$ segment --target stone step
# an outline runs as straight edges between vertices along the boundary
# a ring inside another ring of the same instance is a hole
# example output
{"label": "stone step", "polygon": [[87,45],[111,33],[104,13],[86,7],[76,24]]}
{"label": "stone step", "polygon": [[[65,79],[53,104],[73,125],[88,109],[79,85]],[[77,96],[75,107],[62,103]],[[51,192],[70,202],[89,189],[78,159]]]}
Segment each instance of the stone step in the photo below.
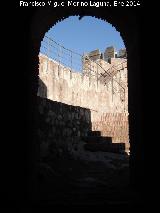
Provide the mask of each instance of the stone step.
{"label": "stone step", "polygon": [[112,138],[110,137],[94,136],[86,136],[82,137],[82,140],[86,142],[87,143],[89,143],[93,144],[94,143],[104,144],[108,143],[106,144],[111,144],[112,142]]}
{"label": "stone step", "polygon": [[98,151],[109,152],[118,153],[122,153],[125,149],[125,143],[111,143],[113,144],[107,143],[109,144],[105,143],[107,144],[94,143],[90,144],[88,143],[84,145],[84,149],[88,151],[96,152]]}
{"label": "stone step", "polygon": [[101,136],[101,131],[89,131],[88,134],[88,136]]}

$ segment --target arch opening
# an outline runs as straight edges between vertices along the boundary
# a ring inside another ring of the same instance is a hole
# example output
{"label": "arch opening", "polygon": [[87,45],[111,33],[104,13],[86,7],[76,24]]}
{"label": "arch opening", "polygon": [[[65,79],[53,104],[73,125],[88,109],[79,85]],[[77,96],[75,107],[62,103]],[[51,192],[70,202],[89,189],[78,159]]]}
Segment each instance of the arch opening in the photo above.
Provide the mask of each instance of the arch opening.
{"label": "arch opening", "polygon": [[[141,139],[140,128],[141,122],[139,119],[139,107],[136,103],[138,97],[139,102],[140,104],[140,92],[137,93],[139,87],[141,89],[139,78],[140,69],[139,64],[138,53],[140,53],[138,46],[137,21],[134,17],[134,13],[127,14],[129,18],[126,20],[124,15],[120,16],[114,13],[114,11],[108,11],[107,14],[104,10],[101,14],[95,11],[90,11],[86,10],[80,12],[79,10],[74,10],[74,12],[69,10],[65,13],[65,18],[69,17],[69,15],[75,15],[80,14],[81,16],[86,15],[96,16],[98,18],[102,18],[102,19],[111,23],[115,26],[118,31],[122,32],[123,36],[121,35],[124,39],[127,49],[127,54],[129,75],[128,77],[130,90],[129,99],[130,125],[129,125],[131,148],[130,164],[131,166],[131,182],[135,183],[139,181],[141,174],[140,165],[140,161],[138,165],[134,159],[142,159],[139,155],[141,151],[137,152],[136,150],[141,147]],[[50,27],[54,22],[55,24],[58,20],[62,20],[62,15],[58,14],[55,15],[47,12],[45,18],[46,16],[46,25],[40,25],[36,23],[40,23],[40,19],[41,19],[39,15],[37,15],[33,24],[34,32],[32,36],[34,45],[34,59],[33,61],[35,71],[35,64],[38,72],[38,57],[40,47],[40,43],[45,33]],[[138,82],[137,83],[135,88],[134,82]],[[132,24],[132,29],[128,27]],[[37,91],[35,93],[37,96]],[[120,21],[117,19],[120,18]],[[38,86],[35,88],[38,89]],[[134,61],[133,63],[133,59],[134,57]],[[138,63],[134,63],[135,61]],[[37,72],[35,75],[37,76]],[[64,20],[64,15],[63,18]]]}
{"label": "arch opening", "polygon": [[[38,129],[40,138],[41,164],[44,167],[47,162],[50,166],[50,170],[55,169],[55,162],[60,163],[58,158],[63,159],[64,169],[58,167],[59,175],[65,171],[68,176],[67,171],[72,171],[69,177],[75,183],[74,175],[80,173],[78,178],[84,183],[90,179],[89,184],[93,181],[99,181],[106,187],[126,187],[129,182],[129,140],[128,117],[128,97],[127,64],[127,56],[126,49],[121,49],[118,54],[113,46],[107,47],[103,54],[98,49],[87,53],[80,54],[65,47],[57,42],[47,35],[45,35],[42,42],[39,57],[39,86],[37,95],[39,96],[39,110],[40,116],[47,127],[47,131],[44,135],[44,127]],[[100,170],[96,170],[100,162],[104,163],[106,167],[101,167],[101,171],[106,170],[101,178]],[[93,167],[91,172],[95,174],[89,175],[87,171],[90,166]],[[77,170],[74,164],[79,165],[79,173]],[[76,60],[80,63],[79,67],[74,63]],[[73,58],[75,55],[79,57],[78,60]],[[69,160],[68,165],[64,163],[67,159]],[[90,163],[88,168],[85,162]],[[82,168],[78,163],[84,164]],[[73,165],[70,160],[75,160]],[[120,178],[119,173],[124,173]],[[80,175],[82,171],[86,174]]]}

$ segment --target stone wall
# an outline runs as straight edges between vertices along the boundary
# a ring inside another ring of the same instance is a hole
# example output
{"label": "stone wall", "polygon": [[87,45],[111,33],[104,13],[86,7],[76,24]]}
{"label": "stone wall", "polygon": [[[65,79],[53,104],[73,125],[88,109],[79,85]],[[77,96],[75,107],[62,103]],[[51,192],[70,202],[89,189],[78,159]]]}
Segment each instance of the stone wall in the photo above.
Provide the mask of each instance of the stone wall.
{"label": "stone wall", "polygon": [[95,111],[106,112],[110,113],[111,112],[123,112],[127,110],[126,101],[125,103],[121,101],[121,95],[118,91],[119,91],[119,85],[114,82],[114,89],[117,89],[117,91],[113,91],[112,82],[110,82],[106,85],[105,85],[96,79],[95,75],[91,76],[83,75],[82,73],[78,73],[70,70],[70,68],[65,67],[50,59],[43,55],[40,55],[39,58],[40,62],[39,67],[39,76],[40,80],[39,87],[38,96],[43,97],[43,85],[41,85],[41,82],[47,87],[47,98],[51,100],[60,102],[75,106],[79,106],[90,109]]}
{"label": "stone wall", "polygon": [[45,156],[50,155],[50,152],[55,152],[54,154],[70,153],[74,149],[76,148],[77,144],[80,140],[80,136],[86,136],[89,131],[91,131],[91,115],[90,110],[85,108],[77,107],[49,100],[44,98],[38,97],[38,119],[37,123],[38,129],[37,133],[38,135],[38,140],[40,145],[41,157]]}
{"label": "stone wall", "polygon": [[96,121],[92,121],[92,130],[95,131],[101,131],[101,135],[103,136],[107,136],[112,137],[112,142],[115,143],[119,143],[124,142],[128,143],[129,142],[128,127],[128,113],[103,113],[102,115],[97,117],[98,118],[94,120]]}

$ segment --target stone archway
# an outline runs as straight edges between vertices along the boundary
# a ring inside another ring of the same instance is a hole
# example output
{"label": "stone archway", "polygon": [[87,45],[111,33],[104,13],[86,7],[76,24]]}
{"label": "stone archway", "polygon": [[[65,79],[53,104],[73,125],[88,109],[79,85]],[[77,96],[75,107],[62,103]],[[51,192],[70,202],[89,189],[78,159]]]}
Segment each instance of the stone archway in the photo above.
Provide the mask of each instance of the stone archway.
{"label": "stone archway", "polygon": [[[139,50],[139,45],[138,24],[137,19],[134,13],[124,12],[120,14],[117,14],[116,10],[107,10],[103,8],[100,13],[95,10],[87,9],[79,10],[78,7],[73,10],[65,7],[63,14],[58,12],[59,11],[58,7],[56,10],[52,11],[52,9],[41,10],[37,10],[34,17],[32,24],[32,39],[31,44],[32,48],[31,69],[33,72],[34,90],[32,96],[36,101],[36,97],[38,86],[38,59],[38,55],[40,47],[40,43],[46,31],[54,24],[59,21],[72,15],[79,15],[83,16],[85,15],[96,16],[96,18],[100,18],[110,23],[120,32],[126,46],[127,51],[128,55],[128,74],[129,96],[129,111],[130,115],[129,124],[130,129],[129,130],[131,147],[130,168],[131,179],[131,183],[136,185],[142,181],[141,177],[142,173],[138,173],[140,172],[142,167],[141,152],[142,154],[141,146],[142,148],[141,133],[140,131],[141,127],[141,115],[140,117],[141,109],[141,93],[139,92],[141,88],[140,81],[141,71],[140,73]],[[136,87],[134,86],[136,81]]]}

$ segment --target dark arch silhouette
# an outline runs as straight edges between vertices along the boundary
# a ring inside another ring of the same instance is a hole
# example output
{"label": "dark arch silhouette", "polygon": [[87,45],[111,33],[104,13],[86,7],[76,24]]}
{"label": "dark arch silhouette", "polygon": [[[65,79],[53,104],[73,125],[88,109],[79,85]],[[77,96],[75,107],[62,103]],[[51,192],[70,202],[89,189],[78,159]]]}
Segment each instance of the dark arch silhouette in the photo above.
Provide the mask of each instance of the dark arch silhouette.
{"label": "dark arch silhouette", "polygon": [[[74,7],[56,8],[48,7],[50,8],[32,8],[29,13],[28,10],[21,10],[19,16],[16,20],[20,29],[18,29],[19,35],[17,42],[20,37],[23,44],[23,50],[25,54],[19,58],[25,63],[21,64],[26,68],[26,76],[28,85],[27,89],[27,102],[28,100],[27,109],[27,132],[25,128],[24,133],[29,135],[27,137],[29,145],[27,144],[29,152],[28,156],[29,160],[28,168],[30,168],[30,172],[34,171],[36,159],[38,159],[38,146],[35,141],[34,136],[35,132],[34,131],[36,124],[36,114],[38,82],[38,68],[39,60],[38,56],[40,48],[40,44],[46,32],[55,24],[59,21],[72,15],[88,16],[92,16],[103,19],[111,24],[119,31],[127,49],[128,69],[129,110],[130,115],[129,118],[129,130],[131,147],[130,166],[130,173],[131,185],[138,188],[142,185],[144,177],[143,170],[143,138],[142,132],[143,128],[142,117],[142,74],[144,74],[144,70],[141,70],[140,63],[140,59],[143,53],[141,50],[141,17],[140,10],[136,9],[127,9],[106,8],[104,7],[99,9]],[[28,184],[31,185],[33,181]],[[22,18],[21,22],[18,21]]]}

